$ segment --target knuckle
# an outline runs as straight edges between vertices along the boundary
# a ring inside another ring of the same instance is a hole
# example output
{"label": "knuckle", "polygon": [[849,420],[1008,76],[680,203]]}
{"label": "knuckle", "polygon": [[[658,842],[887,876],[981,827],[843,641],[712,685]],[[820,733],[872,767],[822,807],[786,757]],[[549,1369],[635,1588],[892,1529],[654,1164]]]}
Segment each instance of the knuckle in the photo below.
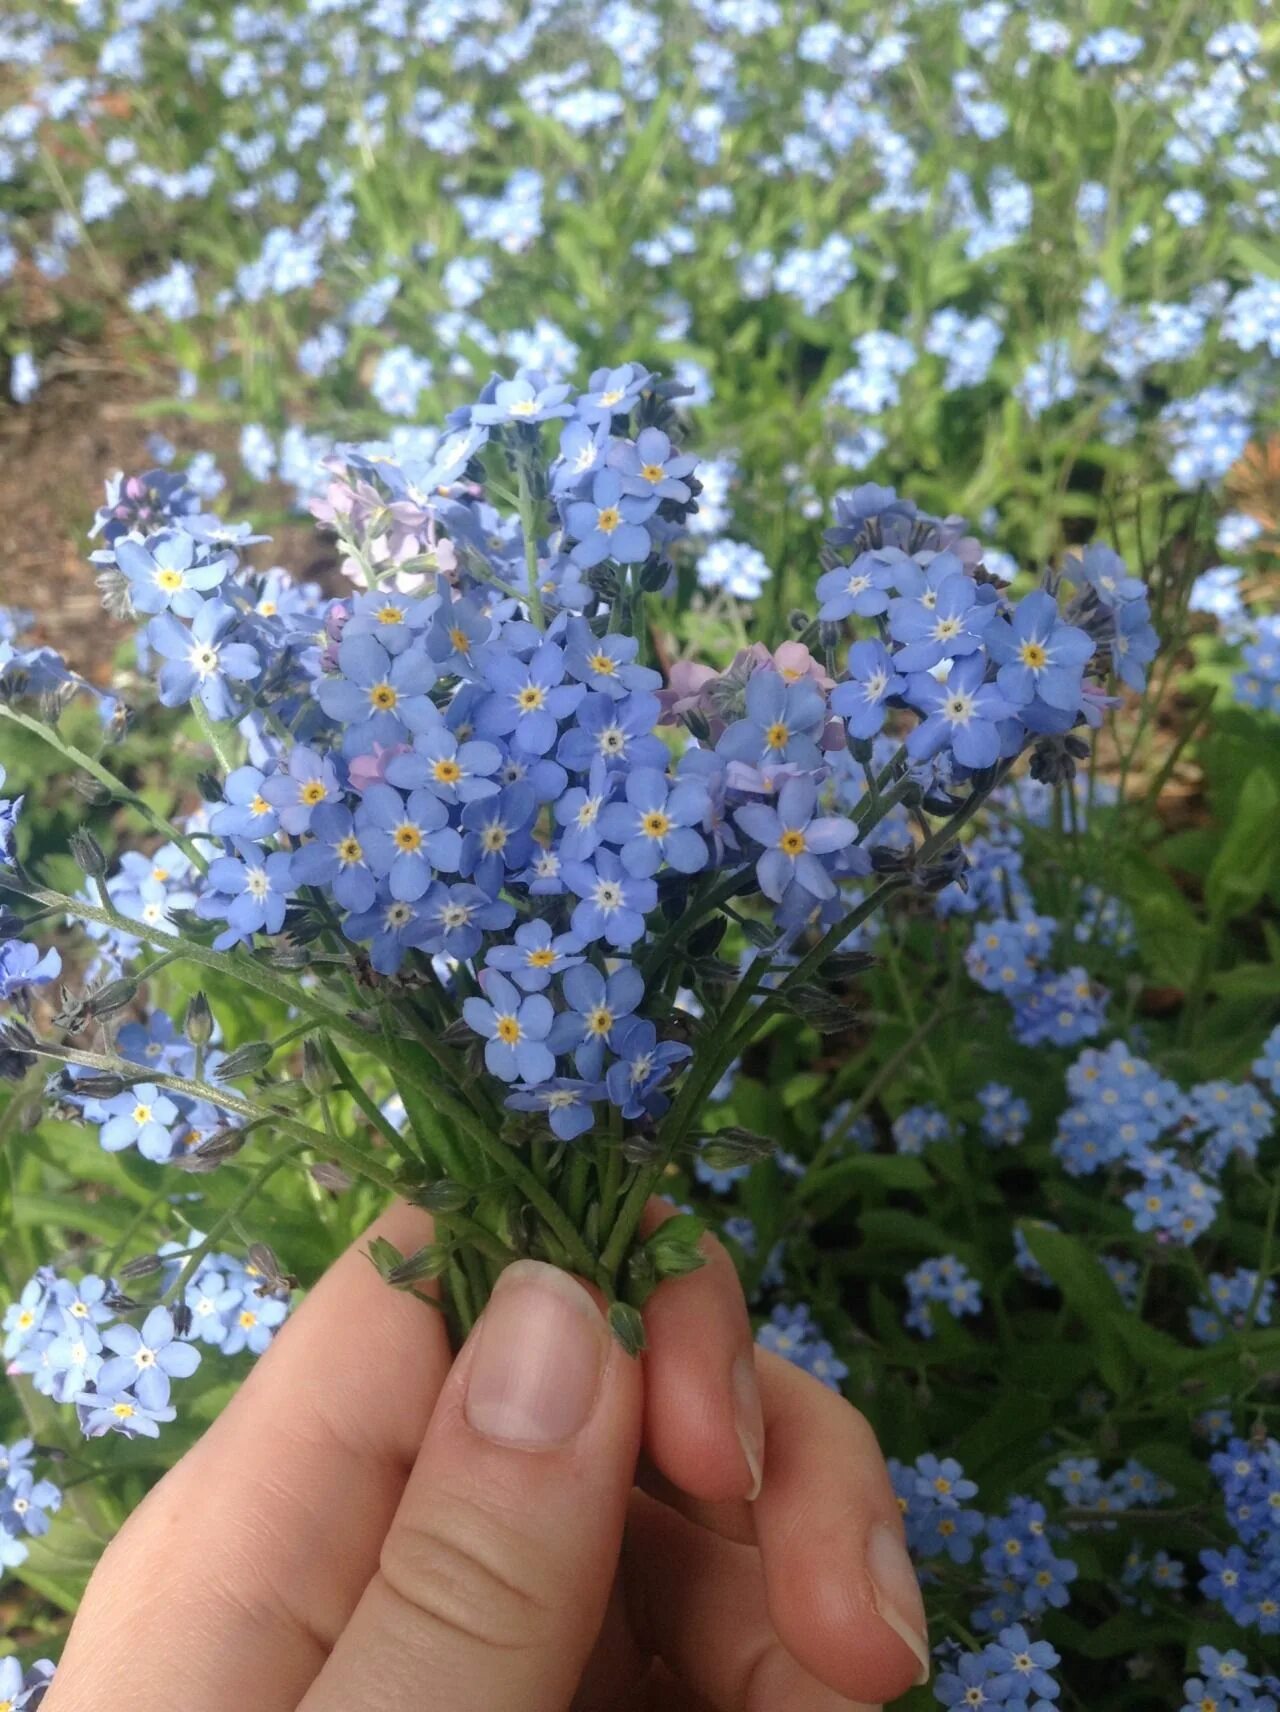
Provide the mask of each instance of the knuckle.
{"label": "knuckle", "polygon": [[548,1607],[537,1590],[537,1574],[530,1546],[499,1519],[471,1511],[464,1516],[442,1511],[413,1522],[398,1521],[387,1536],[380,1558],[379,1577],[397,1599],[412,1608],[419,1620],[447,1634],[493,1650],[522,1651],[534,1649],[545,1630]]}

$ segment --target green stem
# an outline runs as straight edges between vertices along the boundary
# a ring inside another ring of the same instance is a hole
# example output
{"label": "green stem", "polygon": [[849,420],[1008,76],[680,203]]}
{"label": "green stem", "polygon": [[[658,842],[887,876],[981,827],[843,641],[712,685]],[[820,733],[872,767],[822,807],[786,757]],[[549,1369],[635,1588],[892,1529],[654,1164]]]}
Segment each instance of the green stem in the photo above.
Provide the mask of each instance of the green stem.
{"label": "green stem", "polygon": [[0,716],[30,732],[76,767],[87,773],[105,788],[113,799],[134,809],[160,834],[180,847],[203,873],[209,865],[198,845],[172,822],[152,808],[146,800],[134,792],[92,756],[62,738],[54,728],[8,704],[0,703]]}
{"label": "green stem", "polygon": [[741,866],[699,895],[695,893],[688,908],[665,931],[652,947],[640,966],[647,983],[655,972],[665,967],[679,944],[687,940],[698,926],[740,888],[745,870]]}
{"label": "green stem", "polygon": [[595,1276],[596,1261],[584,1240],[555,1198],[539,1181],[533,1171],[520,1160],[513,1149],[497,1139],[478,1132],[475,1139],[483,1152],[510,1178],[537,1210],[575,1264],[589,1276]]}
{"label": "green stem", "polygon": [[225,777],[235,770],[235,763],[225,745],[221,735],[216,729],[210,716],[200,700],[197,698],[192,701],[191,706],[203,736],[210,747]]}
{"label": "green stem", "polygon": [[[268,1123],[293,1138],[298,1145],[310,1147],[326,1156],[335,1158],[389,1193],[398,1193],[399,1185],[396,1176],[370,1161],[359,1148],[339,1137],[331,1136],[271,1107],[261,1105],[229,1090],[191,1079],[148,1069],[146,1075],[148,1082],[259,1123]],[[109,1072],[136,1069],[118,1058],[61,1047],[53,1048],[37,1042],[30,1050],[41,1056]]]}
{"label": "green stem", "polygon": [[371,1125],[384,1139],[393,1150],[400,1151],[403,1140],[362,1086],[334,1042],[326,1037],[324,1044],[327,1056],[341,1085],[350,1096]]}
{"label": "green stem", "polygon": [[541,598],[536,509],[530,484],[527,459],[517,455],[518,505],[525,551],[527,583],[527,600],[532,621],[540,631],[546,628]]}
{"label": "green stem", "polygon": [[224,1234],[250,1205],[272,1176],[308,1143],[295,1139],[260,1167],[252,1176],[247,1186],[232,1204],[215,1222],[200,1244],[188,1257],[184,1257],[183,1265],[162,1299],[168,1301],[175,1299],[178,1293],[195,1274],[203,1261],[214,1249]]}
{"label": "green stem", "polygon": [[[901,1065],[911,1058],[923,1041],[932,1035],[945,1013],[939,1006],[877,1070],[851,1105],[844,1126],[823,1142],[815,1152],[797,1191],[801,1198],[806,1198],[826,1186],[821,1180],[821,1173],[857,1121],[896,1074]],[[832,1169],[837,1171],[842,1167],[838,1164]]]}
{"label": "green stem", "polygon": [[433,1215],[436,1225],[440,1230],[469,1244],[476,1250],[503,1266],[511,1264],[519,1257],[492,1232],[476,1221],[459,1214]]}
{"label": "green stem", "polygon": [[155,1192],[149,1200],[145,1202],[112,1249],[103,1266],[103,1270],[107,1277],[111,1275],[127,1251],[130,1244],[161,1204],[169,1199],[172,1193],[172,1186],[164,1186]]}

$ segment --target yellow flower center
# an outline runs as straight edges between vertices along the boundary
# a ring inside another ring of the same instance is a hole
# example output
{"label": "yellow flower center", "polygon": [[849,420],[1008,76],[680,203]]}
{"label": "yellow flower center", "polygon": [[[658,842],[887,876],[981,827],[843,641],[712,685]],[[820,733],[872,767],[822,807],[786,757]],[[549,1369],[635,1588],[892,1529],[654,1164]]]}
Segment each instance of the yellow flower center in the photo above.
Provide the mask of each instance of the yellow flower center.
{"label": "yellow flower center", "polygon": [[656,484],[664,480],[664,470],[662,465],[650,463],[642,466],[641,473],[642,477],[652,484]]}
{"label": "yellow flower center", "polygon": [[420,828],[413,823],[405,822],[396,828],[393,834],[393,840],[400,851],[407,853],[414,853],[420,849],[422,842],[422,833]]}
{"label": "yellow flower center", "polygon": [[802,829],[785,829],[779,840],[779,847],[787,856],[795,857],[804,852],[806,848],[806,839]]}
{"label": "yellow flower center", "polygon": [[135,1412],[134,1406],[127,1401],[121,1400],[112,1405],[111,1412],[120,1420],[131,1419]]}
{"label": "yellow flower center", "polygon": [[396,707],[398,699],[397,691],[388,683],[384,682],[374,686],[369,693],[369,699],[372,706],[379,711],[390,711]]}
{"label": "yellow flower center", "polygon": [[538,407],[536,400],[528,399],[516,401],[509,406],[509,414],[513,416],[528,417],[536,414]]}
{"label": "yellow flower center", "polygon": [[553,968],[557,958],[557,953],[552,947],[538,947],[526,952],[526,961],[528,966],[532,968],[543,969]]}
{"label": "yellow flower center", "polygon": [[1031,640],[1022,643],[1019,649],[1019,659],[1022,664],[1034,670],[1042,669],[1047,663],[1047,653],[1044,647],[1038,642]]}
{"label": "yellow flower center", "polygon": [[486,852],[495,853],[503,850],[507,841],[507,831],[501,824],[493,824],[484,829],[481,836],[482,846]]}
{"label": "yellow flower center", "polygon": [[377,620],[381,625],[388,626],[398,625],[404,622],[404,614],[402,609],[392,603],[378,609],[376,616]]}
{"label": "yellow flower center", "polygon": [[599,394],[597,401],[600,406],[611,407],[619,402],[624,396],[623,390],[613,389]]}
{"label": "yellow flower center", "polygon": [[337,853],[341,864],[348,865],[361,862],[363,858],[362,846],[356,837],[350,835],[341,840],[337,848]]}
{"label": "yellow flower center", "polygon": [[470,639],[465,631],[455,626],[449,630],[449,640],[455,652],[466,654],[470,646]]}
{"label": "yellow flower center", "polygon": [[255,794],[249,805],[250,812],[256,817],[271,813],[271,805],[259,794]]}
{"label": "yellow flower center", "polygon": [[180,573],[172,569],[165,568],[158,571],[155,579],[159,587],[167,592],[173,592],[183,587],[183,580]]}
{"label": "yellow flower center", "polygon": [[151,1121],[152,1113],[151,1108],[142,1102],[135,1106],[132,1116],[133,1122],[140,1126]]}
{"label": "yellow flower center", "polygon": [[615,675],[617,668],[616,663],[612,657],[602,652],[599,652],[589,657],[588,663],[593,673],[606,676]]}
{"label": "yellow flower center", "polygon": [[786,747],[790,735],[788,726],[781,722],[776,722],[767,728],[765,735],[766,748],[780,751]]}
{"label": "yellow flower center", "polygon": [[613,1014],[606,1005],[601,1004],[592,1008],[586,1015],[586,1029],[589,1034],[599,1037],[607,1035],[613,1027],[615,1019]]}
{"label": "yellow flower center", "polygon": [[442,758],[433,763],[433,776],[437,782],[448,784],[455,784],[462,776],[462,769],[456,760],[449,758]]}
{"label": "yellow flower center", "polygon": [[239,1324],[243,1329],[248,1330],[253,1328],[258,1322],[258,1316],[251,1310],[245,1309],[238,1315]]}
{"label": "yellow flower center", "polygon": [[521,1036],[520,1026],[517,1019],[514,1015],[502,1015],[497,1018],[496,1027],[496,1036],[507,1045],[514,1045],[520,1040]]}
{"label": "yellow flower center", "polygon": [[654,839],[664,838],[671,829],[671,822],[668,816],[661,810],[655,810],[647,813],[642,817],[641,827],[644,835]]}
{"label": "yellow flower center", "polygon": [[543,689],[533,683],[522,688],[516,696],[517,705],[522,712],[535,711],[542,707],[545,698]]}
{"label": "yellow flower center", "polygon": [[606,506],[597,513],[596,528],[603,533],[610,534],[620,526],[622,519],[620,510],[614,506]]}
{"label": "yellow flower center", "polygon": [[321,779],[310,779],[302,787],[299,794],[301,803],[307,806],[315,806],[324,801],[327,795],[327,789]]}

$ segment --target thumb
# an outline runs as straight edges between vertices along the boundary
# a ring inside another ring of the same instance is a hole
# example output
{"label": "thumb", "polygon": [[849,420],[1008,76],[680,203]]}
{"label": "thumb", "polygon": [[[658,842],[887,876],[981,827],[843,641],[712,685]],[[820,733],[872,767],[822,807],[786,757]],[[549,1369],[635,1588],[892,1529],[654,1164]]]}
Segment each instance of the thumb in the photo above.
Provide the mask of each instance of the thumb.
{"label": "thumb", "polygon": [[353,1705],[376,1706],[383,1712],[417,1712],[427,1701],[441,1712],[565,1712],[601,1625],[617,1565],[641,1429],[642,1391],[639,1367],[613,1339],[595,1302],[579,1282],[549,1265],[524,1260],[508,1267],[445,1384],[381,1554],[380,1566],[326,1664],[302,1702],[300,1712],[348,1712]]}

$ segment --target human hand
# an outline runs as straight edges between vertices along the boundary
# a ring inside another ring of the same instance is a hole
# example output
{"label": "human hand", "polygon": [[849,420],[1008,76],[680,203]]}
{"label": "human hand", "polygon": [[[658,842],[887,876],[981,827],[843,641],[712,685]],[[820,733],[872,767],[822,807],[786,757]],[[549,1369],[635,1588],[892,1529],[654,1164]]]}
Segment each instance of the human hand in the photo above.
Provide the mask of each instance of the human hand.
{"label": "human hand", "polygon": [[[708,1265],[658,1288],[645,1311],[649,1348],[641,1363],[622,1352],[590,1294],[575,1280],[532,1261],[509,1268],[466,1346],[452,1359],[440,1316],[386,1287],[357,1248],[336,1262],[206,1436],[155,1488],[104,1555],[78,1616],[43,1712],[602,1712],[825,1712],[892,1698],[923,1677],[927,1656],[922,1608],[884,1460],[863,1417],[808,1375],[753,1346],[745,1304],[728,1254],[707,1238]],[[430,1236],[426,1215],[398,1205],[372,1229],[410,1252]]]}

